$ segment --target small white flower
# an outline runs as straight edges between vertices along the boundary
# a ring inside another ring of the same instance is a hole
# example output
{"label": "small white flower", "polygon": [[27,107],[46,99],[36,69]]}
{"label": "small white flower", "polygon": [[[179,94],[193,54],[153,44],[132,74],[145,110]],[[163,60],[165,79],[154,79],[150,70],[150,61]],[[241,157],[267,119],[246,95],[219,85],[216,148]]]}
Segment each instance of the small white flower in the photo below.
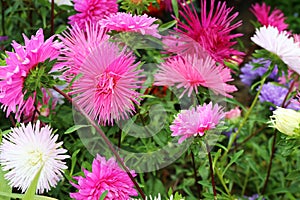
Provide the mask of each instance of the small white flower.
{"label": "small white flower", "polygon": [[[58,5],[58,6],[63,5],[71,5],[69,6],[73,5],[70,0],[54,0],[54,3]],[[52,0],[49,0],[50,4]]]}
{"label": "small white flower", "polygon": [[273,115],[271,116],[271,120],[270,122],[272,127],[276,128],[276,129],[285,134],[290,136],[294,136],[295,134],[294,130],[297,128],[299,128],[300,120],[300,113],[295,111],[296,110],[281,108],[282,107],[277,107],[277,108],[274,112],[273,110]]}
{"label": "small white flower", "polygon": [[275,54],[281,58],[284,63],[288,65],[291,69],[300,74],[300,48],[299,43],[295,42],[293,37],[289,37],[289,34],[285,31],[281,31],[281,32],[276,28],[271,26],[265,27],[267,26],[263,26],[263,27],[256,29],[255,35],[251,38],[252,41],[263,48]]}
{"label": "small white flower", "polygon": [[68,168],[62,160],[70,157],[67,155],[63,155],[68,151],[62,148],[60,148],[63,142],[56,143],[58,135],[52,135],[52,129],[48,126],[40,128],[40,121],[37,121],[35,126],[30,123],[26,126],[21,122],[21,127],[13,128],[11,129],[11,133],[5,135],[0,146],[0,164],[2,167],[3,171],[8,171],[5,175],[5,179],[7,179],[12,187],[16,187],[25,192],[30,185],[36,174],[41,168],[41,172],[36,192],[41,193],[45,191],[49,191],[51,187],[55,186],[62,177],[63,170]]}

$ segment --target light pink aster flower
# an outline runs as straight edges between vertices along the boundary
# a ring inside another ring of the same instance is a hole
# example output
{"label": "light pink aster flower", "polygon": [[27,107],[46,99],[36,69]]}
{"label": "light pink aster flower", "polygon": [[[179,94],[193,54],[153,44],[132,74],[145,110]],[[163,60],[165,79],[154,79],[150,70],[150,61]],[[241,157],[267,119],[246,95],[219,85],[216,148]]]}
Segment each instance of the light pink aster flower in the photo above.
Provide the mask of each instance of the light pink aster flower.
{"label": "light pink aster flower", "polygon": [[[190,42],[192,40],[200,44],[204,50],[208,52],[213,59],[222,64],[225,58],[231,60],[233,56],[243,55],[243,53],[231,47],[237,43],[231,40],[243,35],[241,34],[230,34],[231,31],[237,28],[241,25],[241,21],[231,25],[234,19],[237,17],[238,13],[230,14],[233,8],[227,8],[225,2],[219,2],[215,6],[215,1],[211,0],[209,12],[207,14],[207,5],[206,0],[201,0],[201,13],[199,17],[194,7],[190,8],[189,5],[184,4],[181,6],[182,10],[180,12],[181,17],[186,21],[186,24],[178,19],[178,28],[175,29],[180,38],[181,42],[186,43],[187,47]],[[170,48],[166,50],[176,53],[180,53],[182,50],[181,48],[177,49],[178,48],[170,49]],[[183,35],[188,37],[180,37]]]}
{"label": "light pink aster flower", "polygon": [[[12,45],[14,49],[14,52],[7,52],[8,58],[6,58],[6,66],[0,66],[0,103],[2,103],[1,107],[6,113],[7,118],[11,112],[16,113],[16,118],[19,122],[22,113],[32,110],[33,106],[34,98],[30,97],[26,100],[24,100],[24,96],[27,91],[23,91],[23,86],[26,79],[31,70],[35,68],[38,64],[43,62],[48,59],[52,60],[58,58],[60,53],[59,51],[62,46],[62,44],[55,41],[53,43],[54,35],[45,41],[44,40],[43,30],[39,29],[36,34],[29,39],[24,35],[23,35],[25,42],[25,46],[23,46],[14,41],[13,41]],[[60,64],[55,64],[52,70],[58,70],[63,66]]]}
{"label": "light pink aster flower", "polygon": [[5,135],[0,146],[0,163],[4,171],[8,171],[5,176],[11,186],[18,188],[25,192],[28,188],[37,173],[41,170],[36,192],[41,193],[45,191],[49,191],[51,187],[56,186],[58,181],[62,178],[63,170],[68,168],[67,167],[63,159],[69,158],[69,156],[64,154],[68,151],[62,148],[62,142],[56,143],[59,135],[52,134],[52,130],[49,126],[41,127],[39,120],[34,126],[29,123],[26,127],[22,122],[20,127],[12,128],[9,134]]}
{"label": "light pink aster flower", "polygon": [[286,30],[288,26],[284,21],[286,19],[284,15],[281,10],[277,9],[274,9],[271,13],[271,7],[266,5],[263,1],[262,5],[261,5],[258,3],[254,4],[250,10],[256,17],[259,23],[264,26],[270,26],[268,25],[275,27],[280,31]]}
{"label": "light pink aster flower", "polygon": [[141,78],[138,74],[142,71],[136,69],[139,63],[135,63],[135,57],[130,53],[125,53],[125,50],[120,52],[116,43],[104,42],[97,47],[85,60],[79,71],[83,75],[79,80],[74,82],[73,87],[74,91],[71,93],[75,95],[74,100],[93,118],[102,124],[113,124],[114,119],[118,120],[127,118],[129,114],[133,113],[135,109],[134,104],[138,104],[140,99],[140,94],[134,90],[141,87],[138,85],[142,82],[137,79]]}
{"label": "light pink aster flower", "polygon": [[177,88],[183,88],[185,89],[181,95],[180,98],[187,92],[189,97],[194,90],[198,94],[198,86],[206,87],[216,93],[226,96],[231,97],[231,95],[227,94],[237,90],[235,86],[225,83],[233,80],[230,73],[230,69],[226,68],[220,65],[218,67],[215,62],[212,58],[208,56],[205,58],[199,58],[196,56],[191,56],[187,55],[185,56],[175,56],[168,59],[163,63],[159,66],[159,70],[155,76],[155,85],[160,86],[172,86],[176,85]]}
{"label": "light pink aster flower", "polygon": [[172,132],[172,136],[181,136],[177,143],[181,143],[186,139],[195,136],[203,136],[207,130],[210,130],[215,128],[219,123],[219,122],[225,115],[223,111],[223,108],[217,104],[213,105],[211,101],[209,104],[205,104],[201,106],[197,106],[196,108],[192,108],[189,110],[183,110],[178,114],[170,127],[170,129]]}
{"label": "light pink aster flower", "polygon": [[225,118],[228,119],[235,119],[241,116],[241,111],[239,107],[235,107],[235,108],[230,110],[225,113]]}
{"label": "light pink aster flower", "polygon": [[161,37],[159,33],[158,32],[158,24],[152,24],[158,19],[150,17],[146,14],[139,16],[141,15],[133,15],[129,13],[118,12],[118,13],[107,16],[106,18],[99,21],[99,24],[109,29],[110,30],[112,30],[120,32],[132,32],[139,33],[143,35],[150,35],[154,37],[160,38]]}
{"label": "light pink aster flower", "polygon": [[78,71],[85,60],[88,56],[98,45],[104,41],[108,41],[109,37],[106,33],[106,29],[101,27],[97,24],[90,24],[86,23],[84,31],[76,24],[69,29],[69,33],[65,31],[59,37],[65,46],[61,50],[61,52],[64,56],[63,60],[68,69],[64,74],[67,81],[71,81],[77,74],[78,76]]}
{"label": "light pink aster flower", "polygon": [[80,28],[84,29],[86,23],[96,24],[99,20],[103,19],[106,16],[112,13],[116,13],[118,11],[118,7],[117,0],[73,0],[74,4],[74,8],[78,13],[69,17],[69,24],[73,25],[78,24]]}
{"label": "light pink aster flower", "polygon": [[[79,200],[99,200],[99,198],[105,191],[109,191],[105,198],[107,200],[115,200],[113,199],[125,200],[130,199],[130,196],[137,196],[138,194],[136,190],[134,189],[134,185],[127,173],[122,170],[118,165],[114,158],[110,158],[108,161],[103,157],[97,154],[92,164],[92,171],[90,172],[84,168],[83,170],[85,177],[80,176],[72,177],[79,182],[76,184],[71,182],[72,185],[78,189],[78,192],[74,193],[70,193],[70,197]],[[133,177],[137,176],[133,170],[129,172],[132,174]]]}
{"label": "light pink aster flower", "polygon": [[251,38],[252,41],[261,47],[277,55],[284,63],[288,65],[289,68],[300,74],[300,48],[299,43],[295,42],[293,37],[289,37],[289,34],[285,31],[279,31],[278,28],[270,26],[266,27],[267,26],[263,26],[263,27],[256,29],[255,35]]}

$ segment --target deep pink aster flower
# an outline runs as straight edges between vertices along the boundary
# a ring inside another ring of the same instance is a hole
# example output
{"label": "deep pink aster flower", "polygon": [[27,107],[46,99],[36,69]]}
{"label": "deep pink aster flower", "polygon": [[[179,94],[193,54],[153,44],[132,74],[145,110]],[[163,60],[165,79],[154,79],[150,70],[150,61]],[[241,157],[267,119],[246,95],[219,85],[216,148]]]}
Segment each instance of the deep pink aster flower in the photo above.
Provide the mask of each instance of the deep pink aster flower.
{"label": "deep pink aster flower", "polygon": [[74,15],[69,17],[70,22],[68,22],[72,25],[78,24],[80,28],[84,29],[85,27],[85,23],[90,23],[95,24],[100,20],[106,16],[112,13],[116,13],[118,11],[118,7],[117,0],[73,0],[74,4],[74,8],[78,13]]}
{"label": "deep pink aster flower", "polygon": [[86,58],[98,45],[104,41],[108,41],[109,37],[106,33],[106,29],[101,27],[97,24],[90,24],[86,23],[84,31],[76,24],[69,29],[69,33],[64,31],[60,37],[65,46],[60,50],[64,56],[64,60],[65,64],[68,68],[64,75],[67,81],[71,81],[78,73],[78,71]]}
{"label": "deep pink aster flower", "polygon": [[178,89],[179,88],[186,88],[181,95],[180,98],[187,92],[189,97],[194,90],[198,94],[198,86],[206,87],[211,90],[217,94],[221,94],[225,96],[232,97],[228,94],[237,90],[235,86],[225,83],[233,80],[230,73],[230,69],[226,68],[222,66],[217,66],[214,60],[209,56],[203,59],[196,56],[191,56],[187,55],[185,56],[176,56],[169,58],[166,62],[161,64],[157,73],[155,76],[155,85],[160,86],[172,86],[176,85]]}
{"label": "deep pink aster flower", "polygon": [[179,140],[178,139],[178,143],[182,143],[185,139],[195,136],[203,136],[207,130],[213,129],[218,125],[220,120],[224,118],[225,114],[222,107],[217,104],[213,106],[211,101],[209,104],[205,104],[202,106],[198,106],[189,110],[183,110],[178,114],[170,127],[170,129],[172,132],[172,136],[181,136]]}
{"label": "deep pink aster flower", "polygon": [[[79,182],[77,184],[71,183],[71,184],[78,189],[78,193],[70,193],[71,198],[78,200],[99,200],[99,198],[105,191],[109,191],[105,199],[108,200],[116,200],[114,199],[125,200],[130,199],[130,196],[137,196],[138,194],[136,190],[134,189],[134,185],[127,173],[122,170],[118,165],[114,158],[110,158],[107,162],[103,156],[102,158],[98,153],[92,164],[92,173],[85,169],[83,170],[85,177],[78,176],[73,178]],[[130,173],[135,177],[136,175],[133,169]]]}
{"label": "deep pink aster flower", "polygon": [[159,33],[158,32],[158,24],[152,24],[158,19],[150,17],[146,14],[140,16],[138,15],[133,15],[129,13],[117,12],[119,13],[113,14],[112,14],[99,22],[100,25],[109,29],[110,30],[112,30],[120,32],[132,32],[139,33],[143,35],[151,35],[154,37],[160,38],[161,37]]}
{"label": "deep pink aster flower", "polygon": [[[62,44],[55,41],[53,43],[54,35],[45,41],[44,40],[43,30],[39,29],[36,34],[29,39],[24,35],[23,35],[25,42],[25,46],[23,46],[14,41],[13,41],[12,45],[14,49],[14,52],[7,52],[8,58],[6,58],[6,66],[1,66],[0,75],[0,103],[2,103],[2,107],[6,113],[7,118],[11,112],[16,113],[16,118],[19,122],[22,112],[30,112],[33,108],[34,97],[30,97],[26,100],[24,100],[24,96],[27,91],[23,91],[23,86],[26,79],[31,70],[35,68],[38,64],[50,58],[50,60],[57,59],[59,56],[59,49],[62,48]],[[57,70],[63,66],[60,64],[55,64],[52,70]]]}
{"label": "deep pink aster flower", "polygon": [[286,30],[288,26],[284,21],[286,19],[284,15],[281,10],[277,9],[274,9],[271,13],[271,7],[266,5],[263,1],[262,5],[261,5],[258,3],[254,4],[250,10],[256,17],[259,23],[263,26],[270,26],[268,25],[275,27],[280,31]]}
{"label": "deep pink aster flower", "polygon": [[79,80],[74,82],[73,86],[74,90],[72,94],[78,95],[73,98],[92,118],[96,119],[99,123],[103,124],[107,123],[112,125],[114,119],[118,120],[127,118],[128,114],[132,114],[135,110],[134,103],[137,104],[140,99],[140,94],[134,90],[141,87],[138,85],[142,82],[138,81],[140,70],[136,70],[139,63],[135,63],[135,57],[130,53],[125,53],[125,50],[120,52],[118,47],[115,43],[103,42],[88,56],[78,72],[84,75]]}
{"label": "deep pink aster flower", "polygon": [[[233,8],[227,8],[225,2],[218,2],[215,7],[215,1],[211,0],[209,12],[206,11],[207,7],[206,0],[201,0],[201,13],[200,18],[198,15],[194,7],[190,8],[187,4],[182,4],[180,14],[187,23],[187,24],[177,19],[179,28],[174,29],[178,32],[181,42],[186,43],[187,47],[191,40],[192,40],[200,44],[204,50],[208,52],[212,58],[218,62],[223,63],[224,59],[232,60],[232,56],[244,55],[243,53],[236,50],[231,47],[237,43],[231,39],[233,39],[242,36],[242,34],[230,34],[231,31],[237,28],[241,25],[241,21],[231,25],[232,21],[237,17],[238,13],[230,14]],[[170,49],[167,50],[176,53],[181,53],[182,49],[178,48]],[[194,45],[190,48],[192,48],[196,45]],[[181,37],[186,36],[188,37]]]}

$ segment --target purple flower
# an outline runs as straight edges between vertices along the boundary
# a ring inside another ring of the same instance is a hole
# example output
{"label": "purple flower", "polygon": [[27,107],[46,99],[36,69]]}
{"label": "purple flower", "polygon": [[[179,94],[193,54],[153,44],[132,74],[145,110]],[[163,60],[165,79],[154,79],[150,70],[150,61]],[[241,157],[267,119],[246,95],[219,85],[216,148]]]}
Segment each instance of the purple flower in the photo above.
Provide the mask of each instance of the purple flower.
{"label": "purple flower", "polygon": [[8,40],[8,36],[0,36],[0,42],[3,41]]}
{"label": "purple flower", "polygon": [[[266,60],[262,58],[258,58],[260,59],[254,59],[250,62],[246,64],[245,65],[241,70],[242,74],[240,75],[241,81],[245,84],[249,86],[258,78],[265,74],[268,69],[270,66],[271,62],[270,60]],[[277,68],[275,65],[275,68],[269,76],[269,79],[277,81],[278,78],[277,73]],[[256,65],[261,65],[261,66],[255,69],[254,69]]]}
{"label": "purple flower", "polygon": [[[257,194],[255,194],[251,196],[245,196],[243,197],[249,200],[257,200],[261,197]],[[260,199],[263,200],[265,200],[265,198]]]}

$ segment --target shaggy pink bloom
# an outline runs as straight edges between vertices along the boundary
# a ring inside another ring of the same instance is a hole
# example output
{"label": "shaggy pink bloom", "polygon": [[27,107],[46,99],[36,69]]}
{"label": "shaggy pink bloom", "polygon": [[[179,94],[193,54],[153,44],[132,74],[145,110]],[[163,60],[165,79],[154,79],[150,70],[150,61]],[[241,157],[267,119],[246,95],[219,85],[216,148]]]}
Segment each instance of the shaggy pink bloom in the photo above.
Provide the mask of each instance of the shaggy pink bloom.
{"label": "shaggy pink bloom", "polygon": [[237,118],[241,116],[241,111],[239,107],[234,107],[236,108],[232,109],[229,111],[225,113],[225,118],[228,119],[233,119]]}
{"label": "shaggy pink bloom", "polygon": [[133,15],[129,13],[117,12],[119,13],[113,14],[112,14],[99,22],[100,25],[109,29],[110,30],[112,30],[120,32],[132,32],[139,33],[143,35],[151,35],[154,37],[160,38],[161,37],[158,32],[158,24],[152,24],[158,19],[150,17],[146,14],[139,16],[141,15]]}
{"label": "shaggy pink bloom", "polygon": [[223,108],[217,104],[213,106],[211,101],[209,104],[205,104],[202,106],[198,106],[189,110],[183,110],[178,114],[170,127],[170,129],[172,132],[172,136],[181,136],[179,140],[178,141],[179,145],[181,143],[186,139],[197,135],[202,136],[205,134],[205,131],[213,129],[219,124],[219,122],[225,115],[223,111]]}
{"label": "shaggy pink bloom", "polygon": [[140,99],[141,94],[140,94],[134,90],[141,87],[140,86],[141,81],[138,81],[140,70],[136,70],[139,63],[135,63],[135,57],[130,53],[125,53],[125,50],[120,52],[118,47],[115,43],[103,42],[88,56],[79,71],[83,76],[78,80],[74,82],[73,87],[74,91],[71,93],[76,95],[74,99],[90,116],[102,124],[113,124],[114,119],[119,120],[128,118],[128,114],[132,114],[135,110],[134,103],[137,104]]}
{"label": "shaggy pink bloom", "polygon": [[81,29],[85,29],[85,23],[90,23],[95,24],[106,16],[112,13],[116,13],[118,11],[118,7],[117,0],[73,0],[74,4],[74,8],[78,13],[69,17],[70,22],[69,23],[69,24],[74,25],[77,23]]}
{"label": "shaggy pink bloom", "polygon": [[[224,59],[232,59],[232,55],[243,55],[243,53],[236,50],[231,47],[237,43],[232,41],[232,39],[242,36],[242,34],[230,34],[231,31],[237,28],[241,25],[241,21],[231,25],[234,19],[237,17],[238,13],[230,14],[233,8],[227,8],[225,2],[218,2],[215,7],[215,1],[211,0],[209,12],[207,14],[207,7],[206,0],[201,0],[201,13],[200,18],[192,4],[192,9],[187,5],[181,5],[182,9],[180,12],[180,14],[186,22],[187,24],[177,19],[179,28],[174,29],[178,32],[181,41],[188,45],[190,42],[192,40],[200,44],[204,50],[208,52],[212,58],[218,62],[223,63]],[[176,49],[167,49],[170,51],[175,53],[179,53],[183,50],[175,48]],[[188,37],[181,37],[186,36]]]}
{"label": "shaggy pink bloom", "polygon": [[[70,197],[79,200],[99,200],[100,196],[106,191],[109,191],[104,200],[115,200],[113,199],[125,200],[130,199],[130,196],[137,196],[138,194],[136,190],[134,189],[134,185],[127,173],[122,170],[118,165],[114,158],[110,158],[107,162],[103,156],[102,158],[98,153],[92,164],[92,172],[87,171],[89,170],[83,169],[85,177],[78,176],[73,178],[78,181],[77,185],[71,182],[71,184],[78,189],[78,193],[70,193]],[[135,177],[136,175],[133,169],[130,173]]]}
{"label": "shaggy pink bloom", "polygon": [[[14,49],[14,52],[7,52],[8,58],[6,58],[6,66],[0,66],[0,103],[2,103],[2,107],[6,113],[7,118],[11,112],[16,113],[16,119],[20,121],[21,114],[30,112],[33,108],[35,99],[31,97],[24,101],[24,96],[27,92],[23,90],[23,86],[26,79],[31,70],[35,68],[39,63],[43,62],[49,58],[51,60],[59,58],[59,51],[61,47],[62,49],[62,44],[56,42],[53,42],[54,36],[51,37],[45,41],[44,40],[43,30],[39,29],[36,34],[29,39],[24,35],[23,35],[25,42],[25,46],[23,46],[14,41],[13,41],[12,45]],[[61,64],[56,64],[53,69],[59,69],[61,66]]]}
{"label": "shaggy pink bloom", "polygon": [[69,33],[64,31],[60,37],[59,37],[65,46],[61,50],[62,54],[64,54],[64,61],[66,66],[68,66],[68,70],[64,74],[67,81],[71,81],[77,74],[78,76],[78,71],[85,60],[88,56],[98,45],[104,41],[108,41],[109,37],[106,33],[106,29],[102,28],[96,24],[91,24],[85,23],[85,29],[83,30],[76,24],[69,29]]}
{"label": "shaggy pink bloom", "polygon": [[280,31],[286,30],[288,26],[289,25],[284,22],[285,18],[284,15],[281,10],[277,9],[274,9],[271,13],[271,7],[266,5],[263,1],[262,5],[261,5],[258,3],[254,4],[250,10],[256,17],[260,24],[264,26],[270,26],[268,25],[275,27]]}
{"label": "shaggy pink bloom", "polygon": [[194,90],[198,94],[198,86],[206,87],[211,90],[217,94],[221,94],[225,96],[232,97],[228,94],[237,90],[235,86],[225,83],[233,80],[230,73],[230,69],[226,68],[222,66],[217,66],[214,60],[209,56],[203,59],[196,56],[187,56],[176,56],[169,58],[166,62],[161,64],[157,73],[155,76],[155,85],[160,86],[172,86],[176,85],[178,89],[183,87],[185,89],[181,95],[180,98],[187,92],[189,97]]}

